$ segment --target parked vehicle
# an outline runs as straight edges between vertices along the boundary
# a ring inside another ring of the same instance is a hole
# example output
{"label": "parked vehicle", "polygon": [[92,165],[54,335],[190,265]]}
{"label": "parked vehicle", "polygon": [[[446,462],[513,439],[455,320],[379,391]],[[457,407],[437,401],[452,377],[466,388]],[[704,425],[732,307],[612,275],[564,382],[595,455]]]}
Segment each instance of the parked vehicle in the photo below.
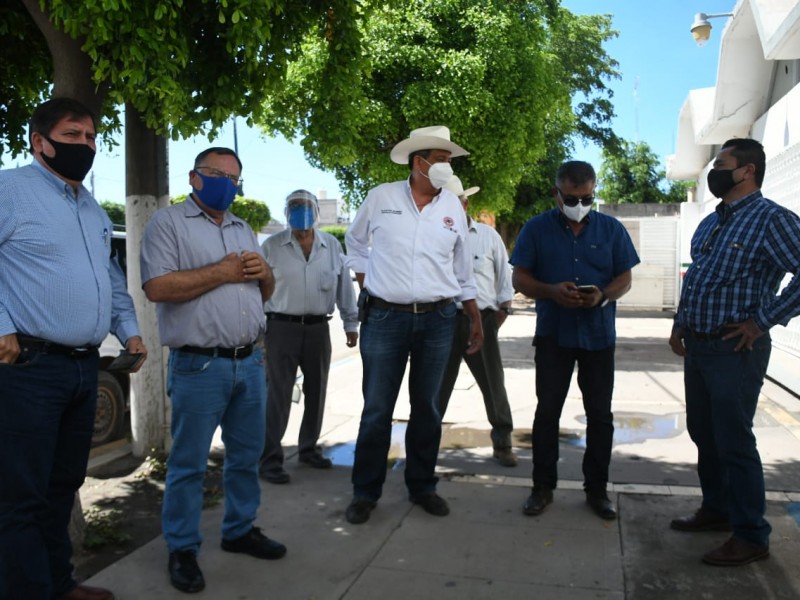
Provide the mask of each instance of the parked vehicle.
{"label": "parked vehicle", "polygon": [[[106,368],[120,352],[123,348],[114,336],[109,335],[100,347],[100,370],[98,376],[98,394],[92,442],[94,446],[111,442],[123,437],[128,429],[130,401],[130,376],[126,373],[106,371]],[[126,235],[124,229],[115,227],[111,241],[111,255],[116,258],[125,273],[127,272]]]}

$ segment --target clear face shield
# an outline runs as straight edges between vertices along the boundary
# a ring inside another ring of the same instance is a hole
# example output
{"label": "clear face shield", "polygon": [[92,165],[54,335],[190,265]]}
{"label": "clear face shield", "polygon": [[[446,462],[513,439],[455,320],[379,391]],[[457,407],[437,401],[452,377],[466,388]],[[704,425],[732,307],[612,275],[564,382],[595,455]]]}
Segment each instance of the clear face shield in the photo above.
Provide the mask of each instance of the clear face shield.
{"label": "clear face shield", "polygon": [[316,198],[313,194],[304,190],[299,190],[294,192],[287,197],[285,212],[288,228],[295,230],[308,230],[313,228],[319,219],[319,210]]}

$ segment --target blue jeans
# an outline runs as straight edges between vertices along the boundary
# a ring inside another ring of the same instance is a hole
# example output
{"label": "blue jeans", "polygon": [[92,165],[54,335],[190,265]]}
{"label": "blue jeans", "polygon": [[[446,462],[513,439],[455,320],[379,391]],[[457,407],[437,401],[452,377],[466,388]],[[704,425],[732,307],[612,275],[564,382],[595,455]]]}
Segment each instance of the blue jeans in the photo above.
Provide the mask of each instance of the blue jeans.
{"label": "blue jeans", "polygon": [[15,365],[0,364],[0,599],[48,600],[65,595],[76,585],[72,575],[72,550],[68,529],[75,494],[84,481],[94,423],[97,392],[98,355],[79,358],[36,352],[22,353]]}
{"label": "blue jeans", "polygon": [[684,362],[684,375],[688,431],[698,450],[698,473],[702,490],[704,508],[729,517],[734,536],[747,542],[764,545],[768,544],[771,527],[765,519],[765,486],[761,461],[752,427],[758,399],[771,353],[771,340],[768,333],[754,342],[752,351],[733,351],[738,339],[703,341],[689,335],[685,338],[686,356]]}
{"label": "blue jeans", "polygon": [[162,515],[162,528],[169,551],[186,550],[198,551],[202,540],[199,528],[203,499],[203,482],[213,435],[217,427],[221,425],[225,452],[223,479],[225,502],[222,535],[223,539],[236,539],[251,530],[260,501],[260,486],[258,478],[258,463],[264,444],[264,430],[266,399],[266,377],[262,351],[257,346],[251,355],[241,360],[199,355],[174,349],[170,351],[167,386],[172,406],[172,430],[173,443],[167,462],[167,474]]}
{"label": "blue jeans", "polygon": [[537,405],[532,433],[534,487],[552,489],[556,487],[558,478],[557,467],[559,456],[559,422],[576,363],[578,367],[577,382],[582,394],[584,410],[586,415],[586,446],[582,466],[585,491],[590,492],[604,492],[607,486],[614,434],[613,414],[611,410],[615,370],[615,346],[600,350],[589,350],[561,347],[555,337],[537,335],[534,340]]}
{"label": "blue jeans", "polygon": [[405,481],[411,497],[421,496],[435,491],[438,478],[434,475],[441,434],[441,418],[438,407],[441,382],[452,344],[457,306],[453,303],[444,308],[426,313],[416,314],[371,307],[367,321],[361,328],[360,348],[363,365],[363,384],[364,406],[357,440],[352,478],[355,497],[379,500],[385,482],[393,412],[409,356],[411,360],[409,381],[410,415],[405,437],[406,457]]}

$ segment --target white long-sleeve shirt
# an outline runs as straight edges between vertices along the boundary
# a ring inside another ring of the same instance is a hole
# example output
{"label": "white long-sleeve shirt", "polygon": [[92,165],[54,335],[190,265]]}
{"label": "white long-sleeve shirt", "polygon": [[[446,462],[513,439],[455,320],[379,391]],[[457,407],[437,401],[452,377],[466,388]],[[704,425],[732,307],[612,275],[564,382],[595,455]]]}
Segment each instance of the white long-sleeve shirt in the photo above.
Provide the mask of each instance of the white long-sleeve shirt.
{"label": "white long-sleeve shirt", "polygon": [[364,284],[370,295],[398,304],[436,301],[451,297],[459,301],[476,299],[477,288],[473,272],[472,257],[467,246],[467,219],[459,200],[451,191],[443,190],[420,213],[415,205],[408,180],[379,185],[370,191],[346,234],[347,264],[354,272],[366,274]]}
{"label": "white long-sleeve shirt", "polygon": [[472,255],[475,277],[478,289],[477,302],[479,310],[487,309],[498,310],[499,306],[512,300],[514,294],[511,279],[511,269],[507,252],[502,239],[496,230],[488,225],[470,219],[469,225],[468,246]]}

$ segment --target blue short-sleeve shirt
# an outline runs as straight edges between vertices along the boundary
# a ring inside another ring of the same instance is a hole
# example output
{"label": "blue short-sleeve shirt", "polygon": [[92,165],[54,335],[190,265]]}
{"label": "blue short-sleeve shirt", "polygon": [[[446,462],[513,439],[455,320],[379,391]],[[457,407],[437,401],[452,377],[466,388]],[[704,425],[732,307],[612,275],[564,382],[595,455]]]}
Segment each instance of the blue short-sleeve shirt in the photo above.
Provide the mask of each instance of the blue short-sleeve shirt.
{"label": "blue short-sleeve shirt", "polygon": [[[629,235],[623,225],[613,217],[594,211],[589,214],[586,225],[577,237],[559,209],[554,208],[529,220],[520,233],[510,260],[511,264],[526,269],[537,280],[550,284],[572,281],[577,285],[595,285],[602,290],[615,278],[640,262]],[[616,303],[611,301],[604,307],[566,309],[549,299],[536,299],[536,336],[555,336],[560,346],[590,350],[598,350],[612,346],[616,338],[615,325]]]}

